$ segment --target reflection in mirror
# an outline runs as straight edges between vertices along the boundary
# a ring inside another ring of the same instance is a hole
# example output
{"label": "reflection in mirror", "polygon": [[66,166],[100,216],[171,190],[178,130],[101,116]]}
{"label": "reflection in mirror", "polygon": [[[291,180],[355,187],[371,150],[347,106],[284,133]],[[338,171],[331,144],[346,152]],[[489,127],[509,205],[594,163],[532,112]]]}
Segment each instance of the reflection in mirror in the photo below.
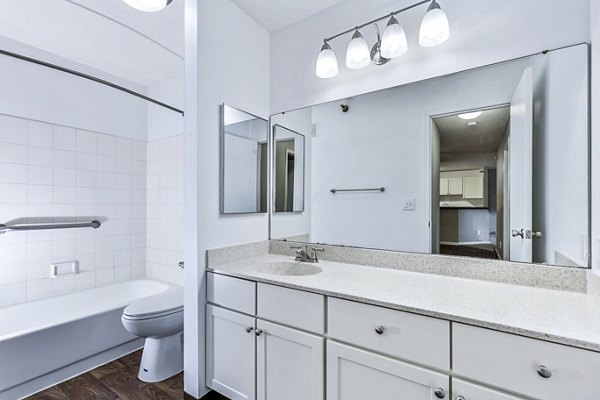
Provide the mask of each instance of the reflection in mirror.
{"label": "reflection in mirror", "polygon": [[221,213],[226,214],[253,213],[267,213],[268,150],[268,122],[261,118],[223,104],[222,109],[221,154]]}
{"label": "reflection in mirror", "polygon": [[305,143],[303,135],[280,125],[273,126],[274,136],[274,212],[302,212],[304,208],[304,159]]}
{"label": "reflection in mirror", "polygon": [[[306,212],[301,216],[271,215],[271,238],[421,253],[431,253],[580,267],[589,266],[589,191],[588,148],[589,142],[588,45],[579,45],[485,67],[275,115],[272,119],[283,126],[302,125],[312,130],[306,145]],[[386,190],[357,190],[382,187]],[[348,189],[352,191],[335,191],[331,189]]]}

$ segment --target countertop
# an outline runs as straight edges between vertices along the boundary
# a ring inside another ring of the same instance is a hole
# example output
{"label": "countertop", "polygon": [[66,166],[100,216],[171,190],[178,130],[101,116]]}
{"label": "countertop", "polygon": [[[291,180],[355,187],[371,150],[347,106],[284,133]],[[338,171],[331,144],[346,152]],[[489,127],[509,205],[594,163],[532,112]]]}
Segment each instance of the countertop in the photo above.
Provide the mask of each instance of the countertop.
{"label": "countertop", "polygon": [[314,275],[296,276],[278,275],[267,272],[269,264],[277,262],[294,262],[292,257],[270,254],[246,258],[240,261],[212,265],[206,270],[232,276],[385,307],[487,328],[600,352],[600,296],[589,294],[524,286],[384,268],[324,261],[312,265],[322,268],[322,272]]}

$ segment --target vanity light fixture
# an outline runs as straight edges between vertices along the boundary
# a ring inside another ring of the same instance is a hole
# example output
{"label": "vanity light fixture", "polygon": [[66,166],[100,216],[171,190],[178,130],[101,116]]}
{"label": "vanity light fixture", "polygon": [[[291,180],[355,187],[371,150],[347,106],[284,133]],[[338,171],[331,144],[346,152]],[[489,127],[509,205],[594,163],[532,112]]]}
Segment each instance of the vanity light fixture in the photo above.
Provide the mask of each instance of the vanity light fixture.
{"label": "vanity light fixture", "polygon": [[368,44],[359,31],[357,27],[347,48],[346,57],[346,66],[350,69],[362,69],[370,64],[370,53]]}
{"label": "vanity light fixture", "polygon": [[339,70],[337,57],[327,42],[325,42],[318,57],[316,68],[316,75],[320,78],[330,78],[338,75]]}
{"label": "vanity light fixture", "polygon": [[127,4],[132,7],[138,10],[146,12],[156,12],[161,11],[167,7],[173,0],[122,0]]}
{"label": "vanity light fixture", "polygon": [[[405,54],[408,50],[407,34],[396,17],[399,14],[425,4],[430,4],[421,23],[419,35],[419,44],[424,47],[432,47],[444,43],[450,36],[450,29],[447,16],[436,0],[422,0],[416,3],[404,8],[385,15],[325,39],[317,60],[316,71],[317,77],[325,79],[335,77],[339,72],[337,58],[329,44],[333,40],[350,33],[354,33],[347,47],[345,64],[348,69],[359,69],[364,68],[372,62],[376,65],[384,65],[391,59]],[[369,52],[369,47],[359,30],[369,25],[374,25],[377,32],[377,42]],[[380,39],[378,22],[389,18],[386,28]],[[123,0],[128,2],[142,0]]]}
{"label": "vanity light fixture", "polygon": [[483,113],[483,111],[473,111],[475,112],[470,112],[466,113],[458,114],[458,118],[465,120],[470,120],[475,119],[482,115]]}

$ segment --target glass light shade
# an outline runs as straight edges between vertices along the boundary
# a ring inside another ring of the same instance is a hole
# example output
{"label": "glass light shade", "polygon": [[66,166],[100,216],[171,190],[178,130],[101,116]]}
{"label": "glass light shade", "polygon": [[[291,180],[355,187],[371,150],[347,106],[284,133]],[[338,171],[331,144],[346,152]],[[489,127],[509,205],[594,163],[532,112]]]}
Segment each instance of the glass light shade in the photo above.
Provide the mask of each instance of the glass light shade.
{"label": "glass light shade", "polygon": [[423,19],[421,24],[419,36],[419,44],[424,47],[433,47],[441,44],[448,40],[450,36],[449,22],[446,13],[442,10],[437,2],[433,1]]}
{"label": "glass light shade", "polygon": [[346,66],[350,69],[360,69],[365,67],[369,65],[371,61],[370,56],[370,52],[369,47],[367,43],[362,36],[358,30],[356,30],[347,48],[346,57]]}
{"label": "glass light shade", "polygon": [[406,34],[402,26],[398,22],[396,18],[392,16],[389,21],[386,28],[383,33],[381,41],[381,56],[387,58],[393,58],[398,57],[406,53],[408,49],[407,39]]}
{"label": "glass light shade", "polygon": [[157,12],[162,10],[173,1],[171,0],[122,0],[127,4],[132,7],[138,10],[146,12]]}
{"label": "glass light shade", "polygon": [[320,52],[318,56],[316,67],[316,75],[320,78],[326,79],[334,77],[338,75],[339,70],[337,57],[329,45],[330,44],[325,43],[322,47]]}

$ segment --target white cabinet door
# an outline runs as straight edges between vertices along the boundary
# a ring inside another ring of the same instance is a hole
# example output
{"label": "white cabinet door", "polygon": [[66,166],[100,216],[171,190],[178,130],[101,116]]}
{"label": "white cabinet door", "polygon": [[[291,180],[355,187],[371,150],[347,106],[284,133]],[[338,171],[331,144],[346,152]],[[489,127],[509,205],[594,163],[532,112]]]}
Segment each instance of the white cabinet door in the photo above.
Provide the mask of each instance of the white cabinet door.
{"label": "white cabinet door", "polygon": [[449,192],[449,180],[446,178],[441,178],[440,181],[440,195],[447,195]]}
{"label": "white cabinet door", "polygon": [[449,376],[383,356],[334,342],[327,341],[327,400],[363,400],[367,399],[388,400],[408,399],[413,400],[436,400],[442,398],[449,399]]}
{"label": "white cabinet door", "polygon": [[517,397],[500,392],[496,390],[467,382],[454,378],[452,382],[452,390],[453,394],[452,399],[457,400],[524,400],[523,398]]}
{"label": "white cabinet door", "polygon": [[260,320],[258,320],[256,333],[258,334],[257,347],[257,400],[324,400],[324,338],[314,335]]}
{"label": "white cabinet door", "polygon": [[461,177],[456,177],[454,178],[449,178],[448,181],[448,194],[451,195],[462,195],[463,193],[463,178]]}
{"label": "white cabinet door", "polygon": [[481,176],[471,177],[463,177],[463,199],[484,199],[484,179],[483,174]]}
{"label": "white cabinet door", "polygon": [[256,375],[255,352],[256,341],[255,330],[255,318],[210,305],[207,305],[207,359],[206,364],[207,386],[233,400],[255,400],[255,379]]}

